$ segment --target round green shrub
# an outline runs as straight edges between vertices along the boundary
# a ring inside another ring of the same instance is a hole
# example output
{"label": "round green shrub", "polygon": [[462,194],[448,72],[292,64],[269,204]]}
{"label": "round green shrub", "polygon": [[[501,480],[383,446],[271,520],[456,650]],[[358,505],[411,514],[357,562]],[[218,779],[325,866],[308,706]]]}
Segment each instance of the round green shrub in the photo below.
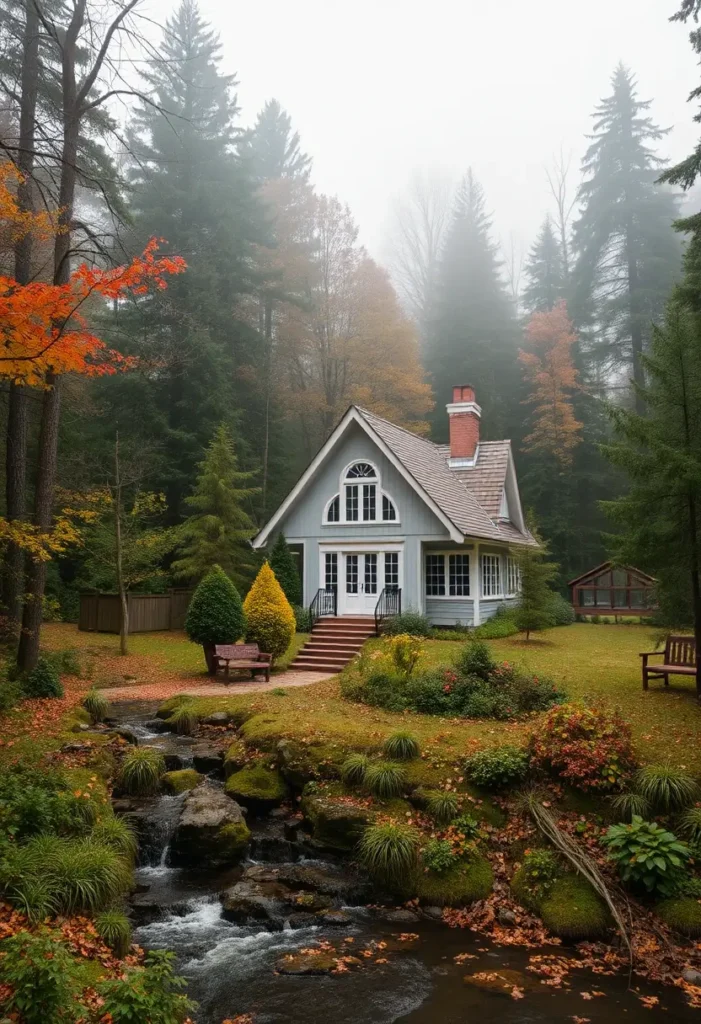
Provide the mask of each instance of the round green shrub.
{"label": "round green shrub", "polygon": [[341,767],[341,778],[345,785],[352,786],[360,786],[364,785],[367,771],[371,762],[367,755],[360,753],[353,753],[344,761]]}
{"label": "round green shrub", "polygon": [[472,755],[466,762],[466,770],[471,781],[476,785],[489,790],[496,790],[517,785],[524,781],[528,772],[529,759],[526,751],[510,745],[502,745],[496,747],[486,748]]}
{"label": "round green shrub", "polygon": [[122,912],[115,910],[108,910],[98,914],[95,920],[95,927],[101,939],[115,954],[120,959],[125,957],[129,951],[131,944],[131,926],[129,920]]}
{"label": "round green shrub", "polygon": [[661,764],[648,764],[639,769],[635,777],[635,785],[637,790],[658,813],[667,813],[683,810],[691,805],[698,794],[698,787],[693,777],[687,772],[668,763]]}
{"label": "round green shrub", "polygon": [[418,739],[414,734],[408,731],[399,730],[391,734],[385,741],[383,745],[383,751],[386,756],[392,760],[401,761],[409,761],[418,758],[420,754],[420,747]]}
{"label": "round green shrub", "polygon": [[162,753],[154,748],[146,747],[135,747],[128,752],[123,759],[118,778],[121,787],[128,795],[143,796],[155,795],[159,788],[161,778],[165,771],[165,761]]}
{"label": "round green shrub", "polygon": [[549,603],[549,612],[554,626],[564,626],[574,624],[576,616],[574,609],[571,603],[559,593],[555,592],[551,596]]}
{"label": "round green shrub", "polygon": [[459,810],[459,802],[457,796],[453,793],[445,791],[433,791],[427,796],[426,803],[426,810],[429,815],[440,826],[447,825],[456,818]]}
{"label": "round green shrub", "polygon": [[456,858],[451,844],[448,840],[434,838],[429,840],[422,852],[422,863],[425,869],[435,874],[443,874],[455,866]]}
{"label": "round green shrub", "polygon": [[203,645],[232,644],[244,636],[246,629],[246,621],[240,596],[233,583],[220,566],[215,565],[204,577],[195,590],[188,609],[185,622],[185,630],[190,640]]}
{"label": "round green shrub", "polygon": [[670,927],[686,936],[693,938],[701,937],[701,903],[696,899],[688,896],[668,899],[658,904],[655,909],[659,917]]}
{"label": "round green shrub", "polygon": [[591,885],[581,876],[569,874],[555,880],[550,890],[540,904],[539,914],[547,929],[554,934],[573,941],[596,938],[604,933],[610,925],[610,918],[606,906]]}
{"label": "round green shrub", "polygon": [[365,784],[372,795],[380,799],[390,799],[400,796],[406,779],[405,771],[400,764],[386,761],[371,761],[365,773]]}
{"label": "round green shrub", "polygon": [[359,849],[360,858],[371,875],[384,884],[399,885],[406,884],[417,864],[420,842],[420,834],[416,828],[404,822],[386,821],[370,825],[364,832],[360,840]]}
{"label": "round green shrub", "polygon": [[63,698],[64,692],[58,672],[54,666],[45,658],[39,658],[36,666],[28,675],[23,686],[25,695],[29,698]]}
{"label": "round green shrub", "polygon": [[109,711],[109,702],[100,691],[93,687],[87,693],[81,702],[83,707],[89,715],[92,723],[95,724],[104,721]]}
{"label": "round green shrub", "polygon": [[496,668],[496,664],[492,656],[488,645],[477,639],[472,639],[461,648],[455,663],[456,668],[463,676],[475,676],[487,681],[492,671]]}

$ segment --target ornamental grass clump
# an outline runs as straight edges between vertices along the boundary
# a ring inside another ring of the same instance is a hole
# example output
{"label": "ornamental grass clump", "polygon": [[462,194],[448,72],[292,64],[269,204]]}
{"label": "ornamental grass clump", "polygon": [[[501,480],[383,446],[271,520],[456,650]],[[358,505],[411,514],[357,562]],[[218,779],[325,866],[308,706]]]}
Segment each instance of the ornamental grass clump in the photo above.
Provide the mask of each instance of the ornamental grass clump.
{"label": "ornamental grass clump", "polygon": [[415,827],[406,823],[390,820],[370,825],[363,833],[359,846],[360,859],[372,876],[381,882],[396,886],[404,885],[411,877],[417,865],[420,846],[420,834]]}
{"label": "ornamental grass clump", "polygon": [[552,708],[531,738],[530,749],[532,767],[545,770],[582,791],[615,792],[624,787],[636,766],[632,743],[630,727],[617,710],[611,710],[602,705],[588,705],[573,702]]}
{"label": "ornamental grass clump", "polygon": [[82,706],[87,712],[93,725],[104,721],[109,711],[109,702],[100,691],[93,687],[88,692],[82,700]]}
{"label": "ornamental grass clump", "polygon": [[120,959],[125,957],[129,951],[131,944],[131,924],[123,912],[115,910],[107,910],[98,915],[95,920],[95,926],[98,934],[102,940]]}
{"label": "ornamental grass clump", "polygon": [[635,791],[628,791],[616,795],[610,798],[610,803],[613,811],[621,822],[631,823],[632,819],[636,815],[644,819],[646,819],[652,816],[652,808],[648,800],[641,794]]}
{"label": "ornamental grass clump", "polygon": [[341,767],[341,777],[343,782],[348,786],[360,786],[364,785],[368,768],[371,762],[367,755],[360,753],[353,753],[344,761]]}
{"label": "ornamental grass clump", "polygon": [[128,752],[124,757],[118,777],[120,787],[129,795],[138,796],[148,796],[153,795],[158,791],[161,778],[165,771],[165,761],[162,753],[154,748],[148,747],[136,747]]}
{"label": "ornamental grass clump", "polygon": [[192,704],[183,704],[176,709],[170,717],[166,720],[166,724],[175,732],[180,735],[189,736],[193,736],[197,729],[199,722],[198,716]]}
{"label": "ornamental grass clump", "polygon": [[694,778],[685,771],[668,763],[644,765],[636,774],[634,782],[637,792],[659,813],[671,813],[684,810],[690,806],[698,795],[698,787]]}
{"label": "ornamental grass clump", "polygon": [[400,796],[406,779],[405,769],[399,764],[387,761],[371,761],[365,773],[365,785],[372,795],[380,799],[392,799]]}
{"label": "ornamental grass clump", "polygon": [[135,830],[125,818],[111,815],[103,818],[95,825],[90,834],[91,841],[112,849],[127,860],[132,862],[135,858],[138,850],[138,842]]}
{"label": "ornamental grass clump", "polygon": [[457,796],[453,793],[445,791],[434,791],[426,798],[426,810],[429,816],[440,826],[449,824],[458,815],[459,809],[459,802]]}
{"label": "ornamental grass clump", "polygon": [[257,643],[261,651],[270,654],[274,662],[286,652],[295,634],[296,626],[294,612],[270,566],[266,560],[261,568],[246,597],[243,606],[247,621],[246,634],[247,641]]}
{"label": "ornamental grass clump", "polygon": [[689,810],[683,815],[680,825],[680,830],[690,843],[697,847],[701,847],[701,807],[694,807]]}
{"label": "ornamental grass clump", "polygon": [[383,753],[392,760],[401,761],[409,761],[418,758],[420,754],[420,747],[418,739],[414,734],[408,731],[399,730],[391,734],[385,741],[383,745]]}
{"label": "ornamental grass clump", "polygon": [[630,824],[618,824],[609,828],[602,841],[608,852],[609,858],[616,866],[624,883],[628,884],[633,890],[656,896],[670,897],[675,894],[685,875],[690,853],[688,845],[654,822],[645,821],[635,814]]}

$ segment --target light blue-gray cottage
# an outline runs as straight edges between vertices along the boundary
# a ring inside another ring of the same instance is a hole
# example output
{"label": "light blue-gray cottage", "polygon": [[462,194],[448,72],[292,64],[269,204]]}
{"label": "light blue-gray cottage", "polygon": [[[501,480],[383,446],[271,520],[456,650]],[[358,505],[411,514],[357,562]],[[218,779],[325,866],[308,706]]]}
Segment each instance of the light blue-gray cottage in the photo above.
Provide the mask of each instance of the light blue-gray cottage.
{"label": "light blue-gray cottage", "polygon": [[281,530],[291,546],[299,552],[306,606],[316,601],[322,611],[340,617],[373,616],[380,603],[421,611],[436,625],[477,625],[492,616],[500,604],[515,601],[520,587],[513,547],[535,543],[524,522],[510,441],[479,441],[481,411],[471,386],[457,386],[447,410],[450,427],[450,445],[436,444],[357,406],[351,406],[304,474],[253,542],[254,549],[265,548]]}

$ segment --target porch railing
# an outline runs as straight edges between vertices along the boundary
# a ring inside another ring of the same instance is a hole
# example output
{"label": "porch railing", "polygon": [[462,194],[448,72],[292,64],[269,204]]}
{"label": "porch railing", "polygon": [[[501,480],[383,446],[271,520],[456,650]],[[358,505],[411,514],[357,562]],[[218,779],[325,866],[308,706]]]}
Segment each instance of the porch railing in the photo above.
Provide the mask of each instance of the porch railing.
{"label": "porch railing", "polygon": [[310,617],[312,630],[317,620],[323,616],[331,615],[336,616],[337,612],[337,591],[335,587],[330,588],[320,588],[317,592],[310,606]]}
{"label": "porch railing", "polygon": [[380,635],[380,630],[383,622],[387,619],[395,616],[401,614],[401,588],[395,587],[385,587],[381,593],[375,608],[375,629],[376,635]]}

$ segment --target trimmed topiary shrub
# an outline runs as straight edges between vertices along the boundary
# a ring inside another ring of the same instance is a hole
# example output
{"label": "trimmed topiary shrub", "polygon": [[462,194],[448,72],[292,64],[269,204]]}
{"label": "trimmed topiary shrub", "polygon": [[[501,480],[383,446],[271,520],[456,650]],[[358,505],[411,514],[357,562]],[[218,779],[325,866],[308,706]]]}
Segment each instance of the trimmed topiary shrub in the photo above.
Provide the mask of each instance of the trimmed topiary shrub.
{"label": "trimmed topiary shrub", "polygon": [[88,691],[82,701],[82,707],[86,710],[90,717],[92,724],[103,722],[109,711],[109,703],[102,693],[94,687]]}
{"label": "trimmed topiary shrub", "polygon": [[390,799],[400,796],[406,779],[404,768],[399,764],[386,761],[371,761],[367,768],[365,775],[365,785],[372,795],[380,799]]}
{"label": "trimmed topiary shrub", "polygon": [[399,761],[407,761],[415,759],[420,756],[420,747],[418,739],[414,734],[408,731],[400,730],[391,734],[385,741],[383,745],[383,752],[389,759]]}
{"label": "trimmed topiary shrub", "polygon": [[408,882],[417,864],[420,844],[420,834],[415,827],[404,822],[385,821],[373,824],[366,828],[360,841],[359,848],[360,858],[371,875],[380,882],[394,886],[402,886]]}
{"label": "trimmed topiary shrub", "polygon": [[23,684],[23,690],[26,697],[31,698],[61,698],[65,694],[56,668],[46,658],[39,658],[36,666],[28,675]]}
{"label": "trimmed topiary shrub", "polygon": [[419,612],[409,610],[399,615],[394,616],[384,621],[382,629],[383,635],[392,636],[404,634],[414,636],[429,637],[433,629],[428,618]]}
{"label": "trimmed topiary shrub", "polygon": [[98,934],[102,940],[115,954],[120,959],[126,956],[131,945],[131,925],[124,913],[114,910],[107,910],[98,915],[95,920],[95,926]]}
{"label": "trimmed topiary shrub", "polygon": [[234,585],[220,566],[215,565],[199,583],[191,600],[185,620],[185,630],[190,640],[203,646],[208,669],[211,675],[214,671],[213,649],[216,644],[233,644],[244,636],[246,629],[246,620],[240,596]]}
{"label": "trimmed topiary shrub", "polygon": [[523,750],[510,745],[503,745],[478,751],[466,761],[466,770],[471,781],[476,785],[489,790],[496,790],[520,784],[525,779],[528,772],[529,762],[528,754]]}
{"label": "trimmed topiary shrub", "polygon": [[283,533],[280,533],[276,539],[272,549],[269,561],[270,566],[287,599],[291,606],[299,606],[302,602],[302,589],[301,580],[296,561],[287,543]]}
{"label": "trimmed topiary shrub", "polygon": [[130,750],[124,757],[118,776],[119,785],[128,795],[148,796],[153,795],[158,791],[161,778],[165,771],[165,761],[162,753],[154,748],[146,747],[137,747]]}
{"label": "trimmed topiary shrub", "polygon": [[658,904],[655,909],[659,917],[670,927],[684,935],[693,938],[701,937],[701,904],[697,899],[687,896],[668,899]]}
{"label": "trimmed topiary shrub", "polygon": [[272,655],[274,661],[286,652],[295,634],[296,624],[292,608],[286,597],[269,564],[265,562],[261,568],[244,602],[244,610],[247,620],[246,637],[248,641],[257,643],[262,651]]}

